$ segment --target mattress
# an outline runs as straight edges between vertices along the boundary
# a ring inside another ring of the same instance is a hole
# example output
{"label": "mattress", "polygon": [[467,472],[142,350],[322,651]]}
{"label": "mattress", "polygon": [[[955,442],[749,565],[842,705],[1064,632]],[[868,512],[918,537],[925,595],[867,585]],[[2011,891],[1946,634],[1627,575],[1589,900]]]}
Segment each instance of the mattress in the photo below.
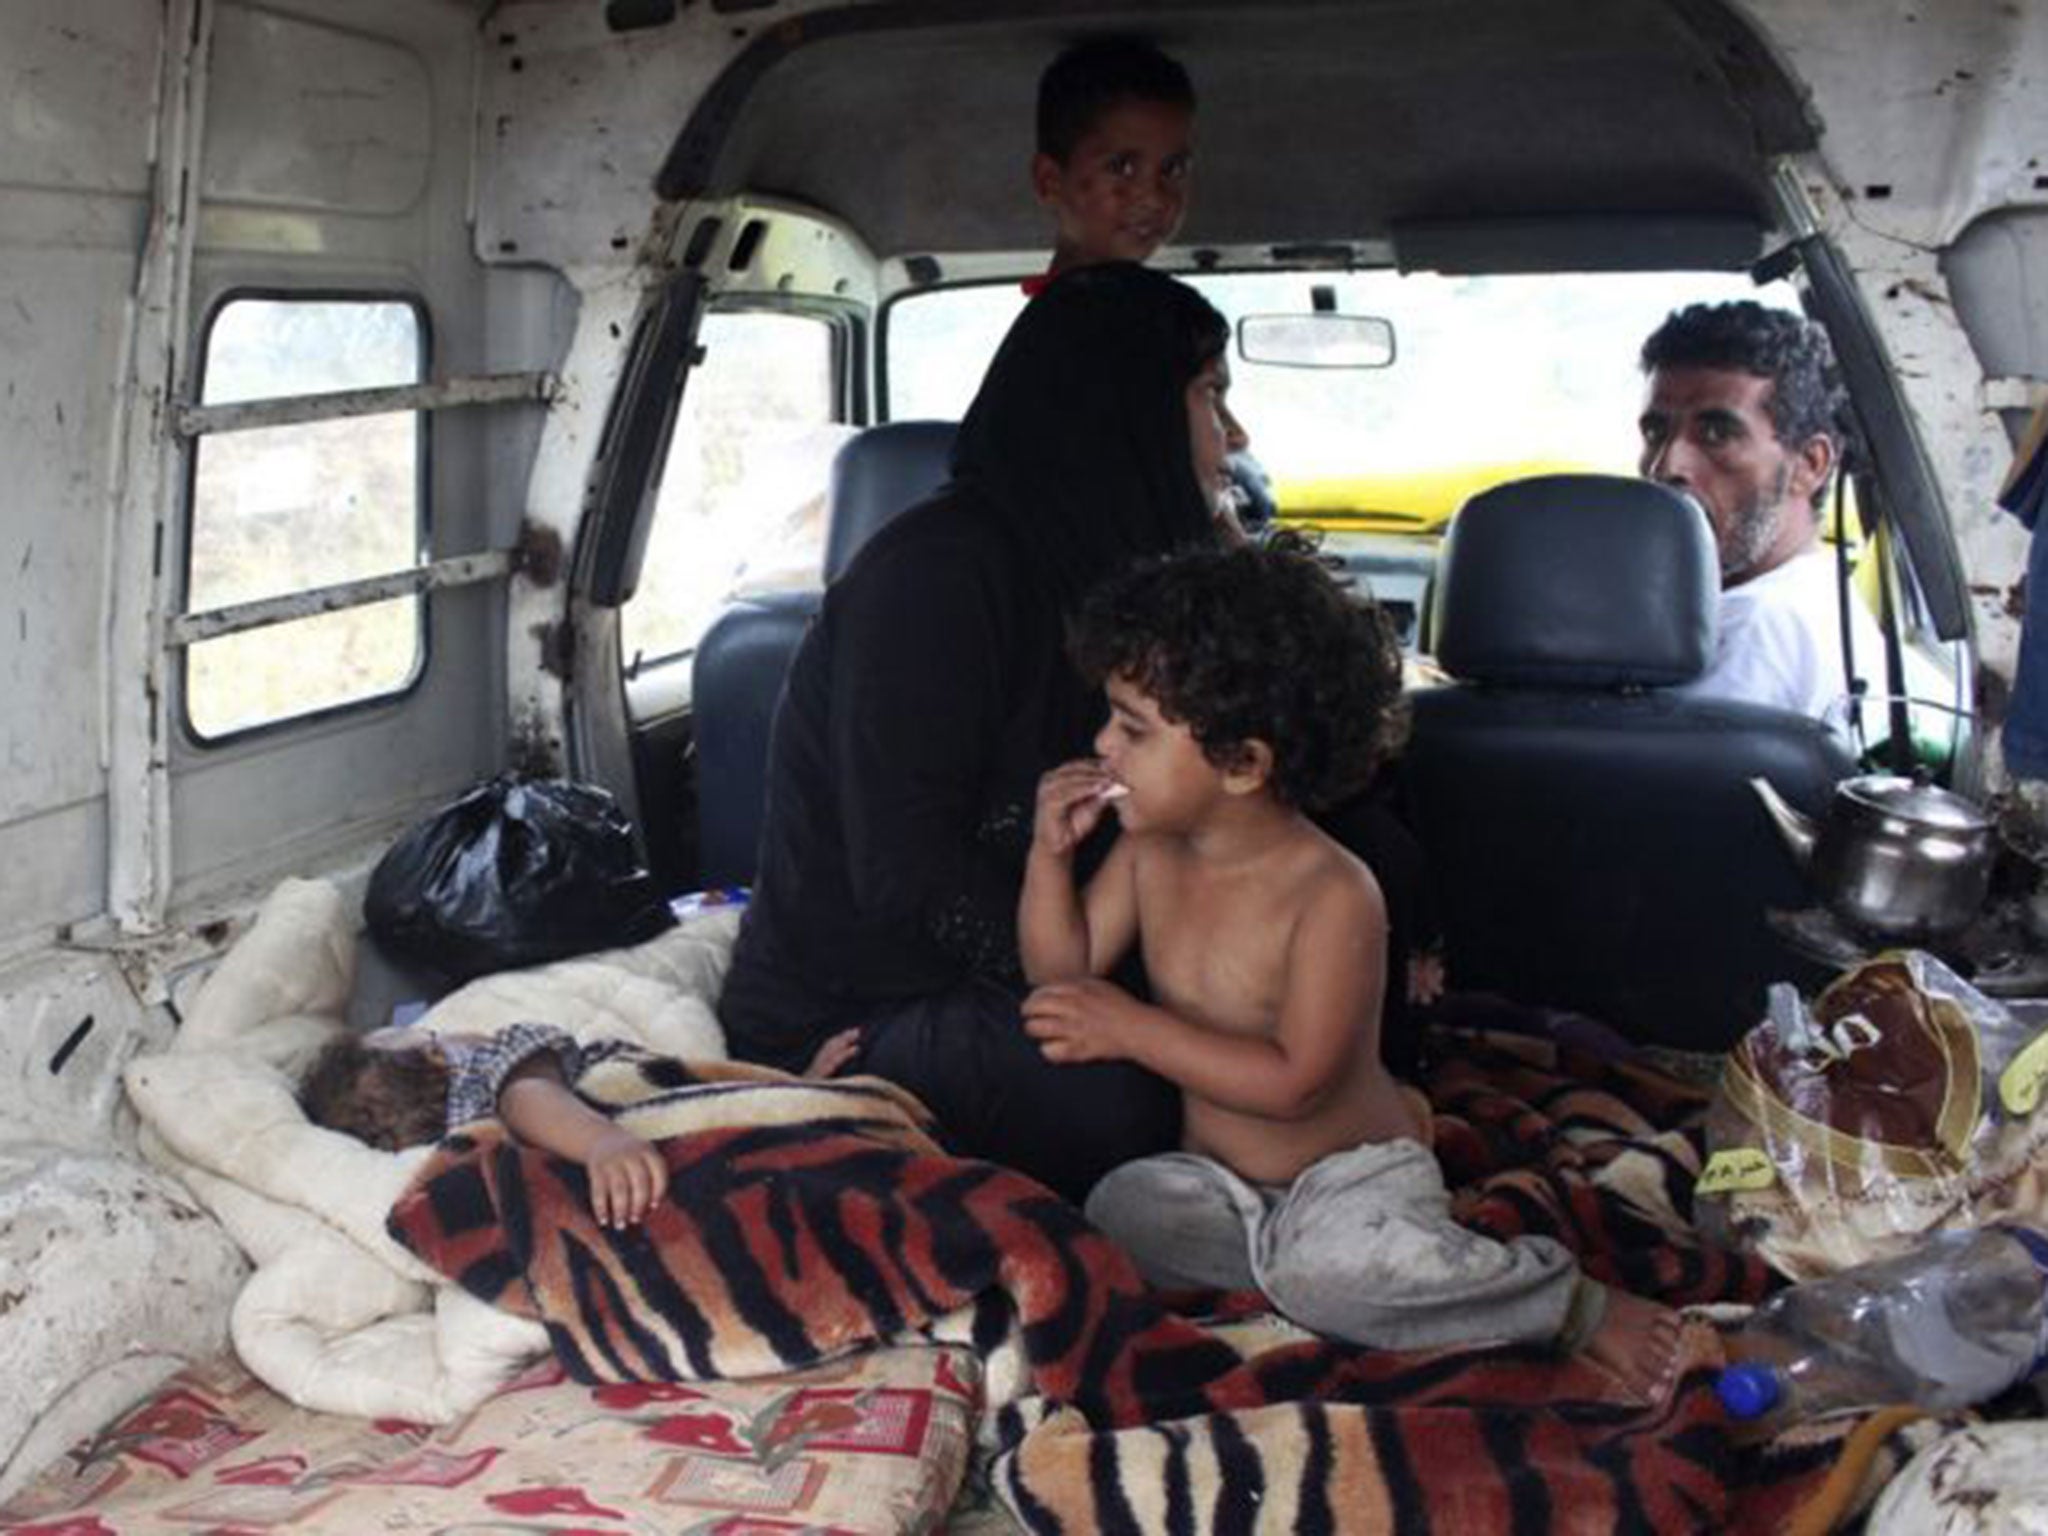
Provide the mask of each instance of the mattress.
{"label": "mattress", "polygon": [[10,1536],[147,1536],[201,1532],[686,1532],[723,1536],[790,1531],[868,1533],[1009,1528],[1006,1517],[967,1478],[982,1389],[975,1355],[954,1347],[895,1347],[798,1374],[736,1382],[591,1387],[570,1382],[552,1359],[536,1364],[457,1421],[440,1426],[322,1414],[294,1405],[259,1382],[230,1355],[187,1369],[99,1434],[80,1442],[0,1508],[0,1531]]}

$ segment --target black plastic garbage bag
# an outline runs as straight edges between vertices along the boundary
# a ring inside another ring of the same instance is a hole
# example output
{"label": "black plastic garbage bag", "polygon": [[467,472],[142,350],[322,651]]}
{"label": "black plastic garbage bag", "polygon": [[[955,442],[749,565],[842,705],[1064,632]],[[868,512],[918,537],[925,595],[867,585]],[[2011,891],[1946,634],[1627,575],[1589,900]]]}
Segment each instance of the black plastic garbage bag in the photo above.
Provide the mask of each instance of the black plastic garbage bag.
{"label": "black plastic garbage bag", "polygon": [[380,860],[369,881],[364,907],[366,925],[388,957],[459,980],[646,940],[675,921],[640,861],[630,825],[613,798],[601,788],[562,780],[522,780],[503,775],[478,786],[405,832]]}

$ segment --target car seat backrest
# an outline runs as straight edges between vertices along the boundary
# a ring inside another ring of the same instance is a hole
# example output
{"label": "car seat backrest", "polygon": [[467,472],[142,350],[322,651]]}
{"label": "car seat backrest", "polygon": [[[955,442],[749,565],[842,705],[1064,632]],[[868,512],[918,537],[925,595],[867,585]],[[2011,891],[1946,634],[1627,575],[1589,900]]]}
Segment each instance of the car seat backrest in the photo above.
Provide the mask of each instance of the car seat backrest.
{"label": "car seat backrest", "polygon": [[1400,772],[1439,889],[1452,984],[1589,1014],[1640,1040],[1718,1051],[1758,1019],[1767,981],[1818,979],[1770,928],[1766,911],[1808,906],[1813,898],[1746,781],[1762,774],[1803,810],[1818,811],[1851,764],[1835,737],[1816,720],[1767,706],[1692,698],[1672,687],[1700,674],[1714,647],[1718,578],[1712,535],[1691,500],[1645,481],[1557,475],[1499,486],[1461,508],[1445,541],[1435,602],[1437,657],[1454,681],[1412,693],[1413,734]]}
{"label": "car seat backrest", "polygon": [[839,576],[871,536],[901,512],[932,495],[950,476],[950,460],[958,425],[950,421],[916,420],[880,424],[866,429],[842,446],[831,463],[823,576],[827,585]]}
{"label": "car seat backrest", "polygon": [[1713,537],[1703,514],[1687,496],[1647,481],[1571,473],[1509,482],[1472,497],[1452,520],[1439,560],[1435,613],[1436,660],[1453,676],[1478,682],[1580,688],[1652,687],[1687,681],[1702,672],[1714,648],[1718,582]]}
{"label": "car seat backrest", "polygon": [[[701,637],[693,662],[692,705],[695,732],[699,883],[708,887],[747,884],[754,878],[763,814],[770,730],[789,665],[823,594],[819,588],[736,602],[719,615]],[[874,533],[900,512],[928,497],[948,481],[955,423],[917,420],[870,427],[846,442],[834,457],[828,484],[823,579],[835,580]]]}

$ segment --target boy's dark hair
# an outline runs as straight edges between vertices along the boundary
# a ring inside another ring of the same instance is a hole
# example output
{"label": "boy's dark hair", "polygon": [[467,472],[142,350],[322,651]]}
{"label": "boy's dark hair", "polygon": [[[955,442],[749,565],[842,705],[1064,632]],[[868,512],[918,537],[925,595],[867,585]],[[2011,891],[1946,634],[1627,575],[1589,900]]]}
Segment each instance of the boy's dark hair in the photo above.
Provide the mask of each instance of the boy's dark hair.
{"label": "boy's dark hair", "polygon": [[1401,651],[1395,629],[1370,596],[1345,590],[1307,539],[1282,531],[1261,546],[1190,551],[1142,563],[1104,582],[1089,598],[1072,626],[1069,651],[1091,683],[1124,676],[1156,702],[1167,719],[1186,724],[1212,764],[1231,767],[1249,740],[1265,741],[1273,753],[1272,787],[1279,801],[1307,810],[1318,810],[1363,790],[1406,733]]}
{"label": "boy's dark hair", "polygon": [[[1839,381],[1830,340],[1822,326],[1795,314],[1745,299],[1717,304],[1696,303],[1673,312],[1643,344],[1639,365],[1646,376],[1660,368],[1696,367],[1737,370],[1772,382],[1766,410],[1780,444],[1793,451],[1816,435],[1827,435],[1842,449],[1849,438],[1846,394]],[[1818,506],[1824,485],[1813,493]]]}
{"label": "boy's dark hair", "polygon": [[1143,39],[1129,36],[1106,36],[1087,39],[1068,47],[1045,69],[1039,81],[1037,107],[1037,150],[1064,165],[1081,139],[1111,107],[1129,101],[1158,102],[1194,110],[1197,101],[1190,77],[1180,64]]}
{"label": "boy's dark hair", "polygon": [[365,1046],[358,1037],[344,1034],[322,1048],[300,1085],[298,1098],[310,1122],[351,1135],[373,1146],[392,1151],[439,1140],[444,1134],[450,1073],[439,1051],[428,1049],[382,1049]]}

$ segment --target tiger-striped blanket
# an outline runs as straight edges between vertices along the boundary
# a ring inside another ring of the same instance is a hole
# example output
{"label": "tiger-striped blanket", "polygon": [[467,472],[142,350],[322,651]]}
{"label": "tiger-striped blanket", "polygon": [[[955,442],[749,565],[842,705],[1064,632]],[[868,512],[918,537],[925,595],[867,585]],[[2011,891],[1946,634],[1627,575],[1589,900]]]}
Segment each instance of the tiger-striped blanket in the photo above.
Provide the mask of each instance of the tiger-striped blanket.
{"label": "tiger-striped blanket", "polygon": [[[976,1343],[991,1349],[1015,1326],[1041,1403],[1001,1414],[997,1486],[1031,1530],[1449,1532],[1488,1530],[1667,1531],[1741,1527],[1746,1497],[1777,1512],[1826,1462],[1762,1472],[1733,1447],[1708,1383],[1719,1352],[1709,1331],[1689,1328],[1685,1375],[1668,1402],[1649,1410],[1627,1404],[1597,1368],[1528,1348],[1399,1355],[1302,1340],[1247,1353],[1148,1294],[1127,1258],[1064,1203],[1016,1172],[941,1154],[905,1096],[870,1080],[812,1084],[725,1065],[703,1069],[614,1058],[578,1085],[660,1144],[670,1172],[667,1198],[639,1229],[608,1233],[590,1219],[581,1169],[514,1144],[488,1122],[447,1141],[391,1213],[392,1234],[477,1296],[544,1321],[566,1367],[582,1380],[685,1379],[774,1373],[914,1333],[966,1308]],[[1549,1230],[1581,1249],[1591,1270],[1672,1300],[1751,1299],[1767,1284],[1761,1268],[1702,1247],[1686,1233],[1681,1192],[1698,1166],[1697,1094],[1602,1063],[1561,1060],[1548,1046],[1474,1043],[1428,1080],[1440,1146],[1474,1224],[1499,1232]]]}

